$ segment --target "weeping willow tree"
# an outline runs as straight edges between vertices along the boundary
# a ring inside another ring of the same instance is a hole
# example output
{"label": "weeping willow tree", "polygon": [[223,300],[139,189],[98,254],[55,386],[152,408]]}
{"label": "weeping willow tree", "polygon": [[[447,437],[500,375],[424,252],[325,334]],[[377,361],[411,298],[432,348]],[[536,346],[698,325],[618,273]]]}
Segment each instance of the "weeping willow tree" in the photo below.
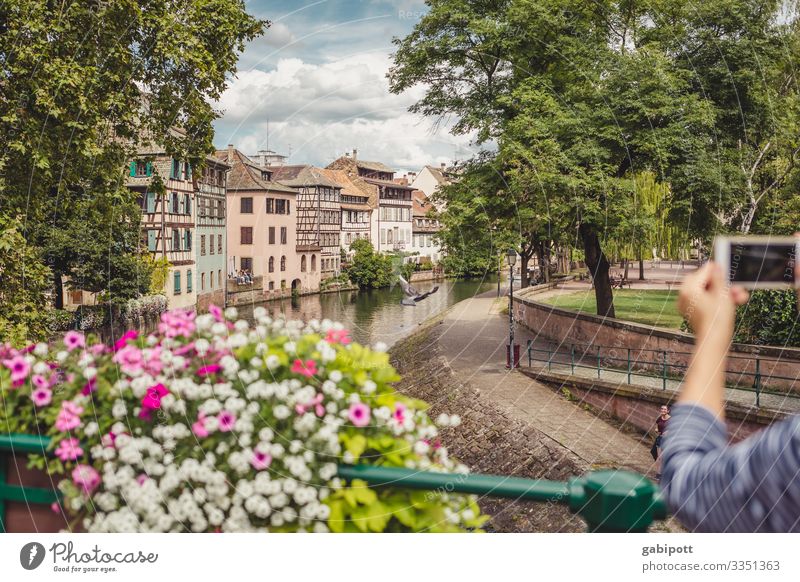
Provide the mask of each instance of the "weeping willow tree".
{"label": "weeping willow tree", "polygon": [[660,182],[652,171],[641,171],[632,176],[628,184],[628,203],[619,209],[622,217],[621,226],[615,238],[606,243],[611,254],[624,260],[635,258],[639,263],[639,279],[644,280],[644,259],[649,256],[655,259],[679,259],[690,243],[687,234],[675,224],[672,218],[671,193],[669,183]]}

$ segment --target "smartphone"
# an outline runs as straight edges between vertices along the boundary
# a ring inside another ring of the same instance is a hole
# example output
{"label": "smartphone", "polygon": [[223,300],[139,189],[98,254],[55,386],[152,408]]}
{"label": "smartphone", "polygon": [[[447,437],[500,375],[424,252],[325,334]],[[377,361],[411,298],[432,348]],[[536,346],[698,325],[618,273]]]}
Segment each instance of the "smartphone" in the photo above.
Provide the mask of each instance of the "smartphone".
{"label": "smartphone", "polygon": [[800,253],[800,238],[792,237],[757,236],[733,236],[731,237],[716,237],[714,241],[714,260],[722,266],[727,282],[749,289],[776,289],[796,287],[795,270],[795,262]]}

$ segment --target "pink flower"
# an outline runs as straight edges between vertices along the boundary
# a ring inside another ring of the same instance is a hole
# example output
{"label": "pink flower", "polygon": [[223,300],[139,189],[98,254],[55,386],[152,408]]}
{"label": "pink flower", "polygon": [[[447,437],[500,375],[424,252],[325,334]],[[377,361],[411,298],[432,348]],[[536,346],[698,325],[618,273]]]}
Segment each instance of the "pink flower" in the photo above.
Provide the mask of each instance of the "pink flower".
{"label": "pink flower", "polygon": [[127,345],[120,348],[113,357],[113,361],[119,364],[123,373],[131,375],[138,374],[142,369],[144,359],[141,350],[137,347],[133,345]]}
{"label": "pink flower", "polygon": [[97,343],[99,344],[92,345],[89,349],[90,353],[94,355],[100,355],[106,352],[107,351],[107,347],[103,344],[101,343]]}
{"label": "pink flower", "polygon": [[272,458],[270,454],[255,450],[250,461],[251,465],[257,470],[262,470],[268,468],[272,462]]}
{"label": "pink flower", "polygon": [[348,418],[356,427],[364,427],[369,423],[371,414],[369,406],[363,403],[352,403],[349,409]]}
{"label": "pink flower", "polygon": [[199,418],[196,422],[192,424],[192,433],[199,438],[204,438],[208,436],[209,432],[205,425],[205,421],[203,418]]}
{"label": "pink flower", "polygon": [[394,420],[399,424],[403,424],[405,421],[405,413],[407,409],[405,405],[401,403],[397,403],[394,410],[393,415]]}
{"label": "pink flower", "polygon": [[83,386],[81,393],[85,396],[90,394],[96,391],[97,387],[97,382],[96,377],[91,379]]}
{"label": "pink flower", "polygon": [[33,390],[31,395],[31,399],[35,405],[35,406],[40,407],[48,405],[52,400],[52,391],[47,387],[41,387]]}
{"label": "pink flower", "polygon": [[300,359],[295,359],[291,371],[294,373],[302,375],[306,377],[311,377],[317,374],[317,369],[315,360],[309,359],[304,362]]}
{"label": "pink flower", "polygon": [[81,425],[81,421],[79,416],[83,411],[83,407],[80,406],[71,401],[66,400],[62,402],[62,407],[56,419],[55,425],[56,429],[62,432],[67,432]]}
{"label": "pink flower", "polygon": [[61,441],[55,451],[55,455],[63,462],[75,460],[83,454],[83,451],[80,446],[79,440],[76,438],[68,438]]}
{"label": "pink flower", "polygon": [[217,419],[219,424],[219,430],[222,432],[228,432],[232,430],[236,421],[236,417],[231,411],[223,410],[217,415]]}
{"label": "pink flower", "polygon": [[53,513],[60,514],[62,513],[62,509],[60,504],[58,501],[54,501],[50,506],[50,508]]}
{"label": "pink flower", "polygon": [[149,388],[141,401],[142,408],[139,414],[139,418],[145,420],[150,420],[152,416],[152,412],[161,408],[161,399],[169,393],[169,391],[164,385],[160,383]]}
{"label": "pink flower", "polygon": [[3,361],[4,366],[10,370],[12,383],[16,386],[22,385],[30,372],[31,366],[23,356],[18,354],[11,358]]}
{"label": "pink flower", "polygon": [[329,343],[339,343],[345,345],[351,343],[351,339],[349,337],[349,330],[338,330],[332,329],[327,332],[326,341]]}
{"label": "pink flower", "polygon": [[124,334],[115,342],[113,347],[113,351],[116,352],[120,350],[126,346],[129,340],[137,340],[139,333],[135,330],[129,330]]}
{"label": "pink flower", "polygon": [[102,436],[101,443],[104,447],[109,448],[114,448],[117,435],[112,431]]}
{"label": "pink flower", "polygon": [[194,320],[195,316],[195,312],[187,310],[178,309],[161,314],[161,322],[159,325],[159,332],[168,338],[185,337],[189,338],[195,330]]}
{"label": "pink flower", "polygon": [[318,393],[312,400],[304,404],[296,404],[295,409],[298,415],[302,415],[313,409],[318,416],[321,417],[325,415],[325,409],[322,404],[323,400],[323,395]]}
{"label": "pink flower", "polygon": [[34,387],[39,388],[45,388],[49,387],[49,381],[43,376],[39,374],[35,374],[31,377],[31,381]]}
{"label": "pink flower", "polygon": [[68,331],[64,336],[64,342],[65,346],[68,351],[73,351],[74,349],[81,348],[85,347],[85,339],[84,335],[79,332],[75,331]]}
{"label": "pink flower", "polygon": [[138,475],[136,479],[136,480],[139,485],[143,485],[149,478],[146,474],[142,473],[143,474]]}
{"label": "pink flower", "polygon": [[203,377],[213,374],[219,373],[222,369],[220,365],[216,364],[210,364],[212,365],[207,365],[200,368],[196,371],[196,375]]}
{"label": "pink flower", "polygon": [[220,322],[224,321],[223,310],[219,307],[213,304],[209,305],[209,313],[213,316],[216,321]]}
{"label": "pink flower", "polygon": [[79,464],[73,470],[71,474],[74,484],[83,490],[87,495],[90,494],[99,486],[101,479],[99,474],[91,465]]}

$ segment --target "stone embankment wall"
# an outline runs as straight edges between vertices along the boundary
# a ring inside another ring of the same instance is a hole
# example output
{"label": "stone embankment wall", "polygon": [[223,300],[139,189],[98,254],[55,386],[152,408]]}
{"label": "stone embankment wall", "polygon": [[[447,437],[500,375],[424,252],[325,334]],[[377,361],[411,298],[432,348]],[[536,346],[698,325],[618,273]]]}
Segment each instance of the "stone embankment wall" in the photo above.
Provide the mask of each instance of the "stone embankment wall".
{"label": "stone embankment wall", "polygon": [[[425,400],[431,404],[430,415],[434,418],[443,412],[461,415],[462,421],[460,426],[443,430],[440,438],[451,454],[470,467],[473,472],[500,474],[520,477],[565,480],[585,473],[590,467],[570,451],[535,428],[512,418],[482,397],[478,389],[458,381],[439,353],[437,342],[439,325],[434,321],[426,324],[414,334],[395,345],[391,350],[392,362],[404,378],[397,385],[398,390],[412,397]],[[488,526],[490,530],[505,532],[566,532],[583,531],[584,523],[562,505],[484,498],[480,502],[483,511],[492,516]]]}
{"label": "stone embankment wall", "polygon": [[[571,344],[583,346],[577,349],[578,353],[586,352],[588,358],[598,347],[606,360],[613,358],[614,364],[606,363],[610,367],[624,368],[629,348],[634,370],[661,371],[665,353],[668,365],[667,370],[669,375],[680,374],[688,363],[694,340],[691,334],[573,311],[538,302],[533,299],[542,289],[538,286],[514,295],[515,320],[535,332],[537,340],[554,342],[568,351]],[[762,387],[772,387],[800,392],[800,384],[794,380],[800,376],[800,349],[742,344],[733,344],[727,366],[728,374],[727,380],[744,385],[753,383],[758,359]],[[769,375],[786,377],[790,379],[769,378]]]}

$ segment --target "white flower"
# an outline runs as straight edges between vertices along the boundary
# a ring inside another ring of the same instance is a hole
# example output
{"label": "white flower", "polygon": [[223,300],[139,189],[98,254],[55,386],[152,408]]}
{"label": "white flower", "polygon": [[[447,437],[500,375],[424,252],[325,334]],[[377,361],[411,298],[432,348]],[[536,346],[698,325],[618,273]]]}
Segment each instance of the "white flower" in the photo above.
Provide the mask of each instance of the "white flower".
{"label": "white flower", "polygon": [[291,413],[290,409],[284,405],[279,405],[273,408],[273,414],[277,420],[281,420],[285,419],[289,417]]}
{"label": "white flower", "polygon": [[56,360],[60,363],[64,362],[68,356],[68,352],[62,350],[62,351],[57,352],[56,356]]}
{"label": "white flower", "polygon": [[207,353],[210,348],[210,343],[207,339],[201,338],[195,341],[195,350],[197,351],[198,355],[203,356]]}
{"label": "white flower", "polygon": [[234,307],[228,307],[224,312],[225,318],[229,320],[235,320],[238,314],[238,310]]}
{"label": "white flower", "polygon": [[87,436],[91,436],[97,434],[99,428],[97,422],[92,421],[92,422],[87,423],[85,427],[84,428],[84,432]]}
{"label": "white flower", "polygon": [[378,342],[374,345],[373,350],[377,352],[386,352],[388,349],[388,345],[383,342]]}
{"label": "white flower", "polygon": [[294,354],[296,351],[296,345],[295,343],[290,341],[291,342],[286,342],[283,346],[284,351],[288,354]]}
{"label": "white flower", "polygon": [[36,356],[43,357],[47,355],[49,348],[47,343],[41,342],[37,343],[33,351]]}
{"label": "white flower", "polygon": [[269,370],[275,370],[280,364],[280,360],[278,356],[274,355],[269,355],[266,359],[266,365]]}
{"label": "white flower", "polygon": [[259,307],[254,308],[253,313],[254,318],[257,320],[267,317],[268,313],[266,309],[262,306],[257,306]]}

